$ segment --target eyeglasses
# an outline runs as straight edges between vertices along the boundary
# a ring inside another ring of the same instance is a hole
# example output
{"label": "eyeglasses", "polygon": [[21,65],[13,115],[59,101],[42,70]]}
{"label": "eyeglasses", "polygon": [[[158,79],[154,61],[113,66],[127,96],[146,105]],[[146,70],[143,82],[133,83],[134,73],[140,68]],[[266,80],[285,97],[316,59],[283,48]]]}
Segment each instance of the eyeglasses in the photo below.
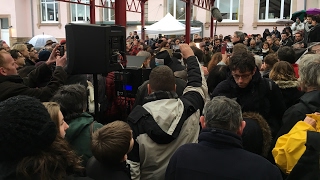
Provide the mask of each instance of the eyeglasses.
{"label": "eyeglasses", "polygon": [[313,50],[311,50],[311,52],[316,54],[319,53],[320,53],[320,48]]}
{"label": "eyeglasses", "polygon": [[246,74],[240,75],[231,73],[233,74],[231,75],[235,78],[233,79],[241,79],[239,78],[244,79],[249,79],[252,74],[250,73],[251,74]]}

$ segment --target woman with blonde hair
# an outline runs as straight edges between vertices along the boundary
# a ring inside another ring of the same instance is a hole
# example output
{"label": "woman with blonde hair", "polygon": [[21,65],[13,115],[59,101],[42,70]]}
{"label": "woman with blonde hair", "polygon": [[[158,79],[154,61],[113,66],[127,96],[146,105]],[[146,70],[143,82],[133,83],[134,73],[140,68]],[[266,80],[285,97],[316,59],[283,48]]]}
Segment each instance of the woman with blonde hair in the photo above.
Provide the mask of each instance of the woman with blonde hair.
{"label": "woman with blonde hair", "polygon": [[19,51],[26,59],[27,60],[25,61],[30,60],[31,62],[29,52],[26,44],[18,43],[20,44],[16,44],[11,47],[11,49],[15,49]]}
{"label": "woman with blonde hair", "polygon": [[148,69],[146,68],[150,68],[150,63],[151,57],[152,59],[151,53],[150,53],[146,51],[141,51],[135,56],[144,56],[145,58],[145,59],[142,65],[141,64],[141,68]]}
{"label": "woman with blonde hair", "polygon": [[61,111],[60,112],[60,107],[58,103],[54,102],[44,102],[43,105],[45,106],[49,113],[51,118],[54,122],[56,124],[57,130],[59,130],[60,135],[63,139],[65,137],[66,131],[69,127],[67,123],[64,120],[64,118]]}
{"label": "woman with blonde hair", "polygon": [[281,91],[286,104],[287,109],[288,108],[295,104],[299,102],[299,98],[304,94],[297,88],[299,87],[299,83],[296,77],[295,78],[295,73],[293,68],[290,63],[289,63],[285,61],[279,61],[273,65],[273,67],[270,72],[269,77],[271,79],[278,85]]}

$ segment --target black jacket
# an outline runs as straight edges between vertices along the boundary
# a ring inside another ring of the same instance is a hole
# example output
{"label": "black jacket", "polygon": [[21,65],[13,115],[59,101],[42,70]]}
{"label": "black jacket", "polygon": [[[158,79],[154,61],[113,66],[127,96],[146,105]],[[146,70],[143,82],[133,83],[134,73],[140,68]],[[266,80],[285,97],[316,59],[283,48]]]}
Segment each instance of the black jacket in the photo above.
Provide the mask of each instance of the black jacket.
{"label": "black jacket", "polygon": [[272,34],[270,35],[275,34],[276,38],[279,38],[280,40],[281,36],[281,34],[278,30],[274,31],[274,30],[270,33]]}
{"label": "black jacket", "polygon": [[315,25],[317,26],[312,27],[308,35],[308,43],[313,42],[320,42],[320,32],[319,34],[320,30],[320,24]]}
{"label": "black jacket", "polygon": [[238,42],[233,42],[233,45],[239,44],[243,44],[243,41],[236,41]]}
{"label": "black jacket", "polygon": [[277,52],[280,47],[274,44],[272,44],[271,49],[275,52]]}
{"label": "black jacket", "polygon": [[91,178],[95,180],[131,180],[130,171],[130,169],[126,162],[120,163],[118,165],[114,165],[110,166],[101,164],[99,161],[97,161],[95,157],[93,157],[89,159],[86,166],[86,175]]}
{"label": "black jacket", "polygon": [[298,89],[299,84],[298,81],[277,81],[275,82],[279,87],[280,89],[282,94],[287,108],[289,108],[294,105],[298,103],[300,98],[304,93]]}
{"label": "black jacket", "polygon": [[310,91],[312,92],[308,92],[301,96],[299,102],[288,109],[285,112],[282,119],[283,125],[280,130],[275,140],[279,137],[283,135],[288,133],[297,122],[301,120],[305,120],[306,114],[308,114],[316,112],[320,112],[320,91]]}
{"label": "black jacket", "polygon": [[11,97],[19,95],[26,95],[40,99],[40,101],[49,101],[59,87],[65,83],[67,76],[66,72],[60,67],[56,67],[51,80],[46,86],[42,88],[38,88],[37,85],[42,83],[45,79],[51,72],[51,69],[44,63],[29,74],[27,78],[22,79],[19,75],[5,76],[0,76],[0,102]]}
{"label": "black jacket", "polygon": [[229,98],[235,98],[240,105],[243,112],[257,112],[265,118],[269,125],[271,129],[273,138],[276,135],[281,126],[281,120],[282,116],[286,109],[286,107],[280,90],[278,86],[272,81],[268,79],[262,78],[260,73],[257,71],[253,76],[251,81],[246,88],[239,88],[232,76],[221,82],[214,90],[212,96],[225,96]]}
{"label": "black jacket", "polygon": [[25,65],[28,66],[35,66],[36,63],[31,60],[27,58],[25,60]]}
{"label": "black jacket", "polygon": [[294,44],[291,38],[289,36],[287,39],[283,40],[281,40],[280,44],[281,42],[281,46],[289,46],[290,47]]}
{"label": "black jacket", "polygon": [[306,146],[306,150],[302,155],[295,166],[294,167],[288,177],[287,180],[297,180],[312,179],[317,180],[315,179],[320,179],[319,163],[320,143],[320,133],[312,131],[308,131],[307,134],[307,140],[305,146]]}
{"label": "black jacket", "polygon": [[178,179],[176,180],[210,179],[229,180],[233,179],[260,180],[268,180],[266,179],[275,180],[282,179],[280,170],[262,157],[243,149],[241,139],[237,134],[227,131],[219,129],[206,129],[208,128],[202,130],[199,136],[198,144],[187,144],[183,145],[175,152],[170,161],[166,171],[166,179],[171,180]]}

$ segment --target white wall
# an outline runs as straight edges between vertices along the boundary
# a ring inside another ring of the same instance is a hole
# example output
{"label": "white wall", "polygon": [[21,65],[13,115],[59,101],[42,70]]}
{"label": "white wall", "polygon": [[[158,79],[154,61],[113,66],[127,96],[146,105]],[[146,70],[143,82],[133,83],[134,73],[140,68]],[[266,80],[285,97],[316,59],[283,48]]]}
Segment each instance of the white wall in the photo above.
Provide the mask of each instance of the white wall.
{"label": "white wall", "polygon": [[13,0],[0,0],[0,16],[9,16],[9,24],[13,27],[9,30],[11,31],[11,36],[16,37],[17,37],[17,25],[16,20],[17,18],[15,12],[16,12],[15,5],[15,1]]}
{"label": "white wall", "polygon": [[[11,37],[32,37],[31,11],[30,0],[0,0],[0,18],[7,14],[9,17],[10,25],[12,25],[10,32]],[[33,0],[34,35],[45,33],[52,35],[58,38],[65,38],[65,32],[64,27],[70,20],[69,9],[70,3],[59,2],[59,9],[61,28],[56,25],[54,26],[38,26],[39,8],[39,0]],[[261,34],[264,30],[266,28],[272,29],[272,25],[268,26],[259,26],[254,30],[252,26],[253,22],[253,12],[254,0],[245,0],[243,11],[243,15],[244,23],[242,31],[250,34],[257,33]],[[157,21],[164,17],[166,12],[165,7],[164,0],[148,0],[147,21]],[[210,28],[206,30],[205,23],[210,23],[210,13],[200,8],[196,8],[194,16],[195,20],[201,21],[204,25],[203,30],[203,36],[208,37],[210,34]],[[217,34],[232,35],[234,31],[239,30],[239,26],[222,26],[218,22]],[[133,21],[140,22],[141,17],[140,13],[127,12],[127,21]],[[306,0],[307,8],[315,7],[320,8],[320,0]],[[296,0],[297,4],[297,10],[300,10],[304,8],[304,0]],[[100,8],[96,8],[96,20],[101,22],[101,12]],[[135,25],[127,28],[127,35],[128,33],[138,28]],[[96,4],[100,4],[100,0],[95,0]],[[278,29],[283,29],[280,25]]]}

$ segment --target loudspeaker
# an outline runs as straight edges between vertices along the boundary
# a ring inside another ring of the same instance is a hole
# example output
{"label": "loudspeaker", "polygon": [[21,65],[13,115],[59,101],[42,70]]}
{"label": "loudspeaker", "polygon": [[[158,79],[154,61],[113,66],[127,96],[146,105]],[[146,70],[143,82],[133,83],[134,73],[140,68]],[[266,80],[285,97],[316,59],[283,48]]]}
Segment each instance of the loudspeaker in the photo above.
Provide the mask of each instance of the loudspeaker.
{"label": "loudspeaker", "polygon": [[126,45],[125,42],[126,31],[125,27],[119,26],[112,26],[84,24],[69,24],[65,26],[66,34],[67,63],[66,70],[68,74],[99,74],[108,73],[110,69],[110,65],[117,63],[117,56],[112,56],[120,52],[125,52]]}

